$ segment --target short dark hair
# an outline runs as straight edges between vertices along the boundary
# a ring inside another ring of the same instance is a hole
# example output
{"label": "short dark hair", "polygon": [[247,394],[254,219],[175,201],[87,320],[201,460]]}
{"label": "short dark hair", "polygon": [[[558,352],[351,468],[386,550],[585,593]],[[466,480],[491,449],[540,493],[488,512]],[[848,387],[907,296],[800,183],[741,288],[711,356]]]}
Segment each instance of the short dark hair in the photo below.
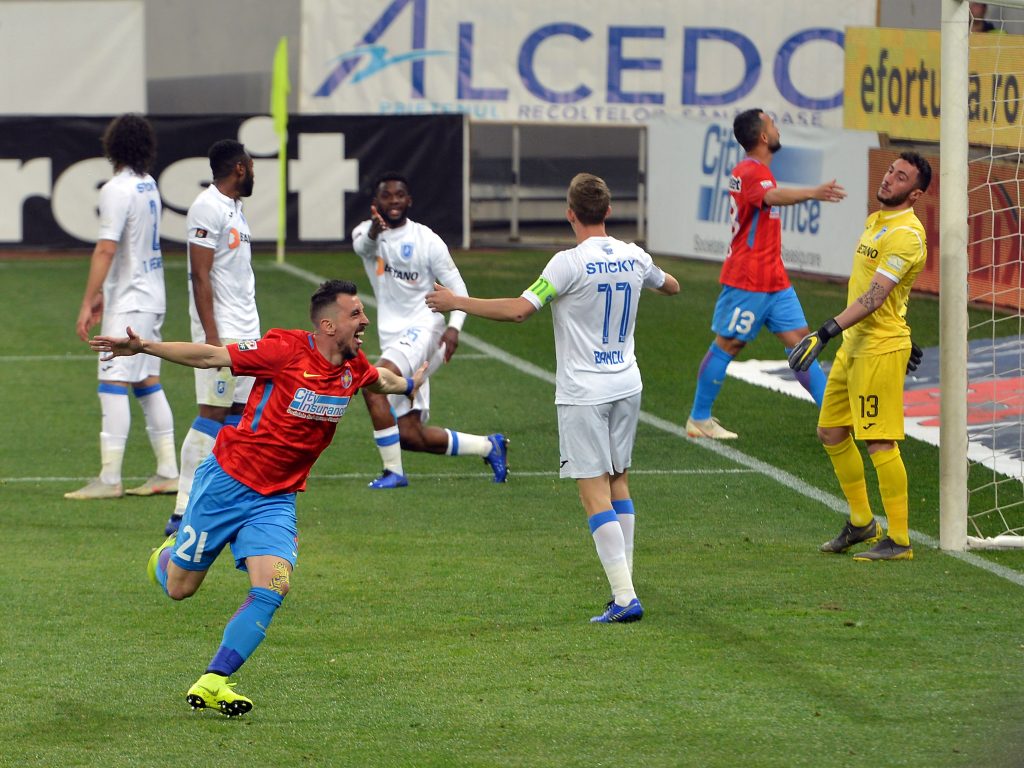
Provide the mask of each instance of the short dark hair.
{"label": "short dark hair", "polygon": [[211,169],[214,179],[218,180],[231,174],[238,163],[246,161],[249,155],[244,145],[236,140],[227,139],[217,141],[209,148],[208,155]]}
{"label": "short dark hair", "polygon": [[376,180],[371,191],[372,196],[376,197],[377,193],[381,186],[388,182],[394,181],[402,183],[408,192],[411,188],[408,179],[401,173],[394,171],[388,171],[381,174]]}
{"label": "short dark hair", "polygon": [[918,172],[918,178],[915,186],[925,192],[929,187],[932,176],[932,170],[929,162],[922,156],[916,152],[912,151],[905,151],[900,154],[900,158],[914,166]]}
{"label": "short dark hair", "polygon": [[611,201],[611,193],[604,180],[592,174],[586,173],[580,173],[575,176],[570,183],[567,194],[567,203],[580,222],[586,225],[600,224],[605,221]]}
{"label": "short dark hair", "polygon": [[764,110],[758,108],[743,111],[735,117],[733,125],[734,136],[745,151],[749,152],[757,146],[764,127],[762,115]]}
{"label": "short dark hair", "polygon": [[334,304],[339,294],[357,295],[357,287],[352,281],[333,279],[321,284],[311,297],[310,304],[310,318],[314,325],[316,324],[327,308]]}
{"label": "short dark hair", "polygon": [[104,155],[117,167],[129,167],[137,174],[142,175],[148,172],[156,156],[156,138],[154,130],[146,118],[137,113],[128,113],[113,119],[106,128],[101,138]]}

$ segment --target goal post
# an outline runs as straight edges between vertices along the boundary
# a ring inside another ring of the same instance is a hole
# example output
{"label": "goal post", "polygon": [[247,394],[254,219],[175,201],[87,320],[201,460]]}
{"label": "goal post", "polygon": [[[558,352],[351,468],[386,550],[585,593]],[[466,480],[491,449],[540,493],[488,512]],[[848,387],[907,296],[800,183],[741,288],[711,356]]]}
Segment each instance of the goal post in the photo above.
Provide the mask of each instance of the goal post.
{"label": "goal post", "polygon": [[974,548],[1024,548],[1024,311],[1024,228],[1021,224],[1021,190],[1024,183],[1024,0],[989,0],[988,17],[998,16],[995,29],[988,33],[971,33],[972,19],[968,0],[942,0],[941,41],[940,210],[940,503],[940,547],[947,550]]}
{"label": "goal post", "polygon": [[968,502],[967,477],[967,312],[967,214],[968,113],[967,100],[970,13],[967,0],[942,0],[941,45],[941,93],[942,115],[940,130],[940,378],[943,394],[940,410],[940,548],[950,550],[963,550],[966,546]]}

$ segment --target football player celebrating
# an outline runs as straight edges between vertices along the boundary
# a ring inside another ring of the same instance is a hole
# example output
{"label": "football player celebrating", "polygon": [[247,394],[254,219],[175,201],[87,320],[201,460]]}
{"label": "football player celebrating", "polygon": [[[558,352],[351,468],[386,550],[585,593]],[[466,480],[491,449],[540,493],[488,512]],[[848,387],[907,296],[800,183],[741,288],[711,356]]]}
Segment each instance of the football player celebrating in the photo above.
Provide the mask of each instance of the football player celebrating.
{"label": "football player celebrating", "polygon": [[225,627],[222,641],[205,672],[187,692],[187,702],[195,709],[216,708],[228,716],[243,715],[252,708],[251,700],[234,691],[228,680],[257,648],[290,587],[291,576],[297,557],[296,493],[303,490],[312,465],[333,438],[337,424],[357,390],[364,387],[379,393],[413,396],[427,373],[424,365],[408,378],[372,366],[360,349],[368,321],[353,282],[334,280],[323,283],[311,298],[310,315],[314,331],[273,329],[260,339],[219,346],[189,342],[158,342],[142,339],[129,329],[127,338],[95,337],[89,345],[107,359],[144,353],[198,369],[229,368],[234,376],[250,375],[256,379],[238,427],[220,431],[212,452],[197,468],[190,499],[178,530],[151,554],[148,571],[152,581],[174,600],[182,600],[196,593],[217,556],[229,543],[237,568],[248,573],[250,586],[247,596]]}

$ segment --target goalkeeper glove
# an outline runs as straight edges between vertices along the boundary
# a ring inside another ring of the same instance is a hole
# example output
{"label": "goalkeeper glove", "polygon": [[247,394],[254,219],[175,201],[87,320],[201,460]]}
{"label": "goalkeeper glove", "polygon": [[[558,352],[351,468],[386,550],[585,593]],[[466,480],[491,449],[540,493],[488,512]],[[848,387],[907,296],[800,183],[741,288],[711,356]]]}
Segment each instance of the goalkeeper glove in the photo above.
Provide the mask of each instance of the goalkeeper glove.
{"label": "goalkeeper glove", "polygon": [[818,356],[829,340],[842,333],[842,329],[832,317],[819,330],[804,337],[791,351],[788,358],[789,365],[793,370],[806,371]]}
{"label": "goalkeeper glove", "polygon": [[906,369],[906,373],[909,374],[917,370],[923,358],[923,351],[917,344],[912,341],[912,345]]}

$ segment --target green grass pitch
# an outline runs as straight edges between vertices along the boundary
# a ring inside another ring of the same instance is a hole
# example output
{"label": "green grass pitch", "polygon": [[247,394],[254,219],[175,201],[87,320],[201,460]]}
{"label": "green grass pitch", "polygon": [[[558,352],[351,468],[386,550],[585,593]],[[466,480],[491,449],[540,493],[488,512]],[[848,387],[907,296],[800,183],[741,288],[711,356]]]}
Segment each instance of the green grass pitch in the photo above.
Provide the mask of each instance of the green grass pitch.
{"label": "green grass pitch", "polygon": [[[392,493],[367,490],[380,466],[364,407],[355,400],[298,503],[301,551],[292,589],[262,646],[234,679],[256,708],[237,721],[188,709],[183,696],[216,649],[225,623],[245,595],[247,581],[222,557],[196,597],[176,605],[146,581],[145,564],[173,504],[169,497],[74,503],[61,497],[98,470],[95,362],[72,332],[88,263],[81,257],[0,261],[1,360],[0,556],[0,766],[614,766],[872,766],[1019,766],[1024,742],[1024,642],[1020,617],[1023,585],[918,543],[914,562],[865,564],[816,551],[842,525],[837,482],[814,434],[814,406],[732,380],[725,385],[715,413],[741,436],[730,455],[681,437],[717,291],[717,265],[661,260],[683,285],[679,297],[644,296],[636,339],[650,420],[640,426],[631,485],[638,513],[635,582],[648,614],[638,625],[594,626],[587,621],[607,600],[607,587],[572,482],[559,480],[553,385],[513,365],[523,359],[553,374],[553,343],[547,310],[519,326],[468,319],[463,345],[433,382],[432,423],[478,433],[502,431],[510,437],[511,482],[497,487],[479,459],[405,455],[412,486]],[[549,253],[492,251],[455,254],[472,294],[516,295],[535,279]],[[312,282],[259,256],[256,288],[264,327],[305,327]],[[911,529],[937,536],[938,450],[911,440],[903,445],[911,492]],[[289,255],[289,263],[313,275],[349,278],[368,291],[363,269],[352,253]],[[164,363],[163,376],[181,441],[194,415],[192,372]],[[181,256],[169,256],[167,339],[187,339],[186,278]],[[845,305],[845,285],[800,281],[796,286],[814,328]],[[141,480],[153,467],[140,410],[135,405],[124,474]],[[909,313],[917,340],[927,347],[938,343],[938,302],[915,297]],[[778,342],[766,332],[743,356],[782,358]],[[1017,574],[1024,573],[1024,553],[980,556]],[[377,351],[372,326],[366,351]]]}

